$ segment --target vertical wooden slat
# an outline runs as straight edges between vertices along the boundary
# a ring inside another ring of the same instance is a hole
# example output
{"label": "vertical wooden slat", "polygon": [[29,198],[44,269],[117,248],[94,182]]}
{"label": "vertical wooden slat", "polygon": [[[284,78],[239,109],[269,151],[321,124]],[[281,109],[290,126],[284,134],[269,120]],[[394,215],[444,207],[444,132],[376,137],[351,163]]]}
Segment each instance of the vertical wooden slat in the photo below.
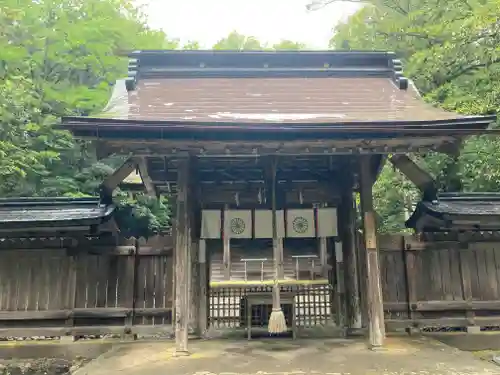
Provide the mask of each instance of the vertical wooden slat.
{"label": "vertical wooden slat", "polygon": [[[77,302],[76,298],[77,294],[77,286],[78,274],[77,276],[78,268],[78,255],[74,254],[68,257],[68,283],[67,292],[65,298],[65,308],[73,312]],[[72,315],[66,320],[65,324],[68,329],[74,326],[74,319]]]}
{"label": "vertical wooden slat", "polygon": [[115,256],[111,257],[108,270],[109,270],[106,295],[106,303],[107,307],[118,307],[117,301],[116,290],[118,279],[118,271],[119,259],[120,257]]}
{"label": "vertical wooden slat", "polygon": [[[463,299],[468,302],[472,303],[472,287],[471,280],[470,259],[470,255],[473,255],[471,251],[463,245],[459,251],[460,267],[460,271],[462,286]],[[466,315],[467,321],[469,325],[475,325],[474,318],[474,312],[471,310],[467,310]]]}
{"label": "vertical wooden slat", "polygon": [[451,277],[450,264],[450,249],[443,249],[438,251],[440,261],[440,265],[442,284],[442,295],[440,299],[445,300],[453,300],[452,293]]}
{"label": "vertical wooden slat", "polygon": [[11,302],[12,310],[14,311],[18,310],[18,304],[19,296],[20,284],[22,276],[20,273],[21,271],[21,267],[22,257],[19,257],[15,263],[16,265],[15,267],[16,271],[14,275],[13,274],[14,278],[15,281],[12,295],[11,296]]}
{"label": "vertical wooden slat", "polygon": [[450,250],[450,272],[452,283],[452,290],[453,300],[462,300],[462,290],[461,286],[460,267],[459,252],[460,244],[457,244],[454,248]]}
{"label": "vertical wooden slat", "polygon": [[385,334],[385,328],[381,287],[380,276],[379,258],[376,231],[376,227],[375,214],[373,206],[373,197],[372,188],[373,180],[371,170],[371,156],[360,156],[360,189],[364,228],[364,234],[367,256],[367,290],[369,325],[369,338],[371,347],[379,347],[383,345]]}
{"label": "vertical wooden slat", "polygon": [[[493,254],[495,269],[497,284],[497,291],[500,292],[500,250],[496,245],[493,250],[492,249]],[[500,294],[497,294],[497,299],[500,299]]]}
{"label": "vertical wooden slat", "polygon": [[19,311],[25,310],[25,296],[27,292],[27,282],[29,269],[28,268],[30,256],[32,254],[26,253],[18,257],[17,262],[19,265],[19,270],[16,276],[18,281],[17,284],[16,310]]}
{"label": "vertical wooden slat", "polygon": [[29,267],[31,268],[30,277],[30,288],[29,286],[30,293],[27,299],[28,300],[27,307],[28,310],[37,310],[37,297],[38,293],[37,292],[39,284],[38,283],[37,276],[39,272],[39,263],[40,265],[39,259],[34,257],[31,261]]}
{"label": "vertical wooden slat", "polygon": [[82,308],[86,306],[86,265],[87,255],[82,253],[78,253],[80,254],[74,256],[73,259],[75,263],[76,270],[75,275],[76,275],[75,290],[75,302],[74,307]]}
{"label": "vertical wooden slat", "polygon": [[6,302],[8,290],[9,280],[10,278],[8,273],[9,269],[8,266],[9,264],[8,251],[3,251],[5,252],[0,252],[0,311],[6,310]]}
{"label": "vertical wooden slat", "polygon": [[190,248],[191,239],[189,226],[188,207],[189,173],[189,159],[181,159],[178,164],[176,213],[175,244],[175,279],[176,289],[175,298],[176,304],[175,315],[175,340],[176,342],[175,351],[177,355],[184,355],[188,354],[188,330],[190,303],[189,289],[188,284],[189,284]]}
{"label": "vertical wooden slat", "polygon": [[[155,257],[155,296],[154,300],[153,307],[158,308],[165,308],[166,294],[166,275],[165,271],[166,259],[165,255]],[[160,319],[153,318],[154,324],[165,324],[163,317]]]}
{"label": "vertical wooden slat", "polygon": [[439,250],[433,249],[429,249],[425,257],[428,263],[426,265],[430,273],[428,281],[428,286],[430,293],[430,299],[434,300],[438,300],[442,297],[443,293],[442,276],[442,270],[440,264]]}
{"label": "vertical wooden slat", "polygon": [[489,292],[484,297],[490,300],[494,300],[498,299],[498,285],[496,276],[496,269],[494,253],[494,244],[489,243],[485,251],[485,255],[487,274],[487,288],[484,288]]}
{"label": "vertical wooden slat", "polygon": [[484,290],[488,287],[486,262],[486,250],[484,246],[478,246],[474,251],[476,257],[477,265],[477,275],[480,293],[479,296],[481,296],[484,294]]}
{"label": "vertical wooden slat", "polygon": [[408,316],[413,322],[415,318],[415,314],[413,310],[412,305],[417,302],[417,279],[418,277],[417,272],[416,259],[416,255],[415,251],[411,251],[410,247],[406,245],[404,236],[402,237],[401,244],[402,250],[404,253],[405,270],[406,278],[407,300],[408,304]]}
{"label": "vertical wooden slat", "polygon": [[[145,260],[147,263],[147,268],[145,294],[146,305],[145,307],[149,308],[153,308],[154,306],[156,290],[155,279],[155,266],[156,260],[159,256],[147,256]],[[147,325],[153,324],[154,320],[154,317],[147,317]]]}
{"label": "vertical wooden slat", "polygon": [[135,317],[134,311],[136,304],[136,291],[138,260],[140,249],[139,240],[135,239],[134,245],[135,249],[132,255],[127,256],[125,267],[125,271],[122,277],[121,285],[119,285],[119,289],[124,289],[123,294],[124,301],[122,302],[124,307],[128,307],[131,311],[125,320],[125,334],[129,333],[134,323]]}
{"label": "vertical wooden slat", "polygon": [[86,274],[87,292],[86,307],[95,308],[97,300],[96,285],[98,281],[97,278],[97,269],[98,265],[97,260],[97,256],[93,255],[87,255]]}

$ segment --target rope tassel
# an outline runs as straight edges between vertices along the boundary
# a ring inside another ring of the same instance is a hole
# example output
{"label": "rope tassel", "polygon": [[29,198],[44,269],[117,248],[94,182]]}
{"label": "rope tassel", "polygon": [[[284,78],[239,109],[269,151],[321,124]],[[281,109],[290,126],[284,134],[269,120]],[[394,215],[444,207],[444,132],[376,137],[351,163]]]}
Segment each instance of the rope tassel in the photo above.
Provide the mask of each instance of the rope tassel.
{"label": "rope tassel", "polygon": [[[280,294],[280,286],[278,280],[278,275],[277,268],[275,268],[275,277],[274,281],[272,295],[273,299],[273,305],[271,314],[269,319],[268,328],[268,332],[274,334],[282,333],[287,332],[286,319],[281,307]],[[272,242],[277,242],[276,240]]]}

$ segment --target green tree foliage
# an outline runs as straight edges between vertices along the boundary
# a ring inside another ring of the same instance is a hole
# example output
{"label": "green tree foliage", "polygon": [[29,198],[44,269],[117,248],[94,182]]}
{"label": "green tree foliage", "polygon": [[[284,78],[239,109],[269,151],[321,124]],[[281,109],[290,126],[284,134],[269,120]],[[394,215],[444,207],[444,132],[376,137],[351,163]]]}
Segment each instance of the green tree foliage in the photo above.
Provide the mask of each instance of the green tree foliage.
{"label": "green tree foliage", "polygon": [[226,37],[219,40],[211,49],[218,50],[235,50],[239,51],[248,50],[262,50],[263,48],[262,44],[255,37],[251,36],[246,36],[237,32],[238,31],[233,31]]}
{"label": "green tree foliage", "polygon": [[[75,141],[69,133],[56,128],[57,118],[64,115],[86,115],[103,108],[109,96],[111,85],[126,72],[127,60],[123,55],[125,51],[140,48],[178,48],[178,42],[167,39],[165,33],[148,29],[142,13],[127,0],[3,0],[0,15],[0,161],[0,196],[82,196],[95,195],[100,182],[123,161],[123,156],[118,155],[98,162],[92,143]],[[136,217],[142,218],[142,229],[158,230],[168,217],[166,211],[159,215],[160,211],[166,209],[164,204],[129,200],[125,204],[124,212],[134,212]]]}
{"label": "green tree foliage", "polygon": [[[263,43],[253,36],[247,36],[236,31],[232,31],[228,36],[219,40],[212,48],[215,50],[235,50],[239,51],[252,50],[303,50],[308,49],[304,43],[296,42],[289,40],[283,40],[270,46],[265,43]],[[199,49],[197,48],[188,48],[191,49]]]}
{"label": "green tree foliage", "polygon": [[[443,108],[465,114],[495,114],[500,107],[500,0],[375,0],[370,2],[337,28],[329,46],[336,49],[379,50],[395,51],[404,61],[405,72],[414,82],[426,100]],[[463,143],[460,155],[453,158],[440,154],[413,155],[414,159],[435,176],[443,190],[490,191],[500,191],[500,163],[497,159],[500,143],[497,139],[485,137],[473,137]],[[377,209],[383,225],[381,230],[394,230],[402,228],[406,202],[417,199],[414,188],[407,182],[399,184],[404,178],[386,165],[375,187]]]}
{"label": "green tree foliage", "polygon": [[278,43],[273,45],[272,49],[279,51],[294,50],[306,50],[307,46],[303,43],[290,41],[291,40],[282,40]]}

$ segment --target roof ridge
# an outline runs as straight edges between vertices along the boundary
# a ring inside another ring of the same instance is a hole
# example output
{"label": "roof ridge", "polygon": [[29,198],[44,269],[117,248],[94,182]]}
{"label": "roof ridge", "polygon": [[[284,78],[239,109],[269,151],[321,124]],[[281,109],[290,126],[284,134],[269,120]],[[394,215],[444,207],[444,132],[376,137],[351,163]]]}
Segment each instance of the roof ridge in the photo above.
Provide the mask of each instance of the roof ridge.
{"label": "roof ridge", "polygon": [[134,91],[140,78],[201,78],[224,77],[228,78],[245,77],[288,77],[299,76],[330,77],[334,75],[363,77],[368,76],[385,76],[392,79],[400,90],[408,89],[408,80],[403,74],[403,66],[401,60],[397,59],[395,53],[384,51],[243,51],[221,50],[140,50],[129,53],[128,71],[126,81],[127,91]]}

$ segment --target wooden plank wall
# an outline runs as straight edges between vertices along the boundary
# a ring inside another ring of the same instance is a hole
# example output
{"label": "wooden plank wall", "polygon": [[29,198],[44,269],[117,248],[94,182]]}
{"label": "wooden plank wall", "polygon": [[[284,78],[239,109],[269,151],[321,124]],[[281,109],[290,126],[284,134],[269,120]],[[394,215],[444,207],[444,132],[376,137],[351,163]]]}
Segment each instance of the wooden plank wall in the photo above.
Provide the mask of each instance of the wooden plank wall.
{"label": "wooden plank wall", "polygon": [[[0,337],[19,336],[44,336],[122,334],[172,334],[173,270],[171,237],[137,241],[133,239],[114,247],[85,245],[70,251],[66,245],[62,248],[47,247],[17,249],[0,247]],[[380,236],[380,257],[385,316],[388,329],[418,327],[435,327],[500,326],[500,242],[476,240],[472,242],[445,241],[421,242],[410,235]],[[364,304],[364,269],[363,250],[360,249],[360,274],[361,300]]]}
{"label": "wooden plank wall", "polygon": [[28,250],[22,249],[0,250],[0,337],[17,336],[87,335],[137,333],[159,333],[171,331],[172,318],[173,253],[170,240],[154,238],[149,241],[130,239],[115,247],[99,246],[69,251],[65,248]]}
{"label": "wooden plank wall", "polygon": [[388,327],[393,328],[426,327],[464,327],[476,325],[481,327],[500,326],[500,242],[479,242],[463,243],[456,241],[444,241],[426,242],[417,240],[412,236],[390,235],[392,236],[381,236],[380,247],[380,256],[385,316]]}

